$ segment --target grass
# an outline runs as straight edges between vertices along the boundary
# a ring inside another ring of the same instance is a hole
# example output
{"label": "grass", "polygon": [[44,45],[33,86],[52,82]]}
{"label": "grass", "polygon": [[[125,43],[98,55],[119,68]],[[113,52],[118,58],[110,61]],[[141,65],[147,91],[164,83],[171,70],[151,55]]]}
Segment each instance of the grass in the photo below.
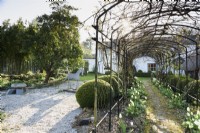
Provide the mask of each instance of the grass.
{"label": "grass", "polygon": [[[88,73],[87,75],[81,76],[80,77],[80,81],[86,81],[91,80],[95,78],[95,73]],[[98,74],[98,76],[104,75],[102,74]]]}
{"label": "grass", "polygon": [[150,79],[150,77],[137,77],[140,81],[144,81]]}

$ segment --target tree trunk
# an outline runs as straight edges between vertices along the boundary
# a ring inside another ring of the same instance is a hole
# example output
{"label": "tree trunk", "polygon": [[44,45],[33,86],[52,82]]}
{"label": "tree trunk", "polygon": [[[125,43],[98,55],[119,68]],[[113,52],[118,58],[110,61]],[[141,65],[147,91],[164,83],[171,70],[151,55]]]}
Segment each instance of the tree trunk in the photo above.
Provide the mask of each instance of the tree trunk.
{"label": "tree trunk", "polygon": [[45,84],[48,83],[49,79],[51,75],[51,72],[50,71],[46,71],[46,76],[44,82]]}
{"label": "tree trunk", "polygon": [[46,76],[44,82],[44,83],[48,83],[50,77],[51,77],[53,73],[54,72],[50,70],[46,70]]}

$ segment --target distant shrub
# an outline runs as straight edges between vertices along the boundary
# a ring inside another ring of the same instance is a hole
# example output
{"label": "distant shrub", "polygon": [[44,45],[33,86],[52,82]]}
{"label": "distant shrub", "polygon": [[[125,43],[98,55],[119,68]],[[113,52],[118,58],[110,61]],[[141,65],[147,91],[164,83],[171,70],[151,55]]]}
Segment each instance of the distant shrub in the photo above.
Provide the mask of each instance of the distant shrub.
{"label": "distant shrub", "polygon": [[[94,90],[95,82],[96,81],[93,80],[89,81],[85,83],[81,86],[78,89],[76,93],[76,99],[79,104],[81,108],[87,107],[89,108],[93,108],[94,106]],[[110,89],[112,89],[112,94],[114,93],[112,88],[109,83],[108,83],[105,81],[98,79],[97,84],[97,96],[98,94],[97,99],[98,107],[101,108],[106,107],[108,104],[109,103]]]}
{"label": "distant shrub", "polygon": [[[196,80],[194,80],[190,82],[189,82],[188,87],[188,89],[186,85],[184,89],[187,93],[188,94],[189,94],[195,97],[197,97],[197,94],[198,90],[197,90],[198,88],[200,92],[200,80],[198,82],[198,86],[197,88],[197,84]],[[198,97],[200,97],[200,93],[199,93]],[[191,99],[190,100],[191,102]]]}
{"label": "distant shrub", "polygon": [[89,68],[89,62],[87,61],[85,61],[84,70],[84,75],[87,75]]}
{"label": "distant shrub", "polygon": [[106,70],[105,75],[110,75],[111,73],[111,71],[107,71]]}
{"label": "distant shrub", "polygon": [[151,72],[146,72],[148,73],[141,71],[143,70],[138,70],[138,72],[136,72],[136,76],[139,77],[151,77]]}
{"label": "distant shrub", "polygon": [[186,78],[187,77],[180,77],[176,85],[177,88],[181,90],[186,91],[184,89],[187,84],[188,83],[192,81],[194,79],[192,79],[188,77],[188,82]]}
{"label": "distant shrub", "polygon": [[169,80],[170,85],[174,86],[175,88],[178,81],[179,77],[176,75],[170,75]]}

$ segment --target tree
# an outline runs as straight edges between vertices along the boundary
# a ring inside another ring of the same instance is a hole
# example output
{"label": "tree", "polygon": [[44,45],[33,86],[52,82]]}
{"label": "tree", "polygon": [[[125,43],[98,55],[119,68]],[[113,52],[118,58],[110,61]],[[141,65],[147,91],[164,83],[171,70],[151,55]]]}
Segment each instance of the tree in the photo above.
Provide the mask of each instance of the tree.
{"label": "tree", "polygon": [[64,60],[68,60],[68,65],[70,65],[74,64],[79,65],[82,58],[82,52],[81,48],[79,44],[79,36],[78,29],[79,23],[78,18],[70,13],[75,9],[73,7],[65,5],[61,2],[53,2],[51,5],[52,9],[52,13],[49,15],[45,14],[37,18],[38,27],[39,29],[37,33],[36,42],[34,46],[34,59],[38,66],[46,71],[46,77],[44,83],[48,83],[48,81],[50,77],[59,67],[63,65]]}
{"label": "tree", "polygon": [[[1,44],[0,46],[1,54],[0,52],[1,63],[2,69],[4,65],[5,66],[6,66],[7,70],[7,73],[18,74],[22,72],[23,71],[22,66],[22,64],[24,61],[29,55],[29,50],[30,46],[27,40],[28,40],[26,32],[27,28],[24,24],[21,18],[15,24],[11,25],[9,22],[9,20],[4,21],[3,24],[0,29],[0,36],[1,36],[0,40]],[[5,65],[3,64],[7,64]]]}
{"label": "tree", "polygon": [[83,58],[93,58],[92,51],[92,40],[90,39],[85,39],[87,40],[83,42],[81,46],[82,46],[83,52]]}

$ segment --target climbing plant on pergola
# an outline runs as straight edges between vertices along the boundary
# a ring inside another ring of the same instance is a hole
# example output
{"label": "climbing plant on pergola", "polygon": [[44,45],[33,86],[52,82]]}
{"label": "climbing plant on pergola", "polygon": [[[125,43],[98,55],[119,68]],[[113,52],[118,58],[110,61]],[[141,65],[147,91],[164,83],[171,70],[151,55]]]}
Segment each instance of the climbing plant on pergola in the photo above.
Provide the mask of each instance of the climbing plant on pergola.
{"label": "climbing plant on pergola", "polygon": [[[198,22],[200,21],[200,1],[177,1],[163,1],[165,0],[155,1],[152,0],[148,1],[126,0],[117,0],[119,1],[114,1],[104,4],[94,16],[94,27],[96,31],[96,37],[92,39],[96,40],[96,71],[95,80],[97,86],[98,60],[98,56],[99,48],[105,51],[103,55],[107,57],[106,49],[110,49],[110,59],[106,58],[107,66],[112,72],[112,60],[113,54],[116,54],[115,59],[116,57],[118,69],[118,78],[122,73],[123,80],[124,94],[126,94],[129,80],[128,72],[132,66],[132,61],[136,58],[142,56],[149,56],[155,59],[155,60],[159,65],[159,67],[163,69],[166,66],[170,64],[169,58],[177,56],[180,58],[180,54],[186,54],[186,60],[187,62],[188,46],[192,44],[195,48],[196,60],[195,78],[198,82],[198,75],[199,69],[198,64],[199,34],[200,31]],[[97,87],[95,87],[95,101],[94,106],[95,128],[100,124],[97,121],[97,96]],[[110,103],[109,118],[110,116],[109,129],[111,128],[111,118],[112,106]],[[190,37],[194,34],[196,38]],[[189,32],[183,32],[181,31],[191,31]],[[197,96],[197,104],[199,98]],[[112,76],[112,73],[109,75]],[[199,90],[196,91],[199,93]],[[180,64],[179,67],[180,70]]]}

